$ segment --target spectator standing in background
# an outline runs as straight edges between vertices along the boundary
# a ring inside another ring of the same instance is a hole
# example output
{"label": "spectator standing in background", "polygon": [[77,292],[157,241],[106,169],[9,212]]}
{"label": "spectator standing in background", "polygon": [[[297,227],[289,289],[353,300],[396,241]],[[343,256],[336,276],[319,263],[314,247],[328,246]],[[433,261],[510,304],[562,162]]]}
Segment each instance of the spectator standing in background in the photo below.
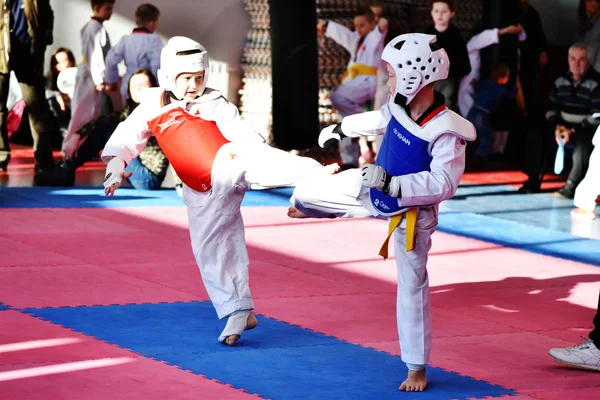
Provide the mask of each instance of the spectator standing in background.
{"label": "spectator standing in background", "polygon": [[600,0],[580,0],[579,4],[578,15],[579,24],[575,42],[583,42],[588,46],[589,52],[590,66],[600,73]]}
{"label": "spectator standing in background", "polygon": [[520,0],[520,25],[525,29],[526,39],[520,43],[519,78],[522,88],[526,114],[525,123],[525,150],[524,171],[529,178],[518,191],[522,193],[536,193],[540,191],[543,162],[546,146],[545,140],[546,124],[543,105],[540,100],[541,94],[541,71],[548,63],[547,42],[539,14],[529,3],[529,0]]}
{"label": "spectator standing in background", "polygon": [[20,86],[27,109],[33,138],[33,147],[36,171],[53,169],[55,165],[52,155],[51,143],[52,119],[45,97],[43,72],[45,51],[47,46],[53,43],[53,33],[54,15],[49,0],[1,0],[2,14],[0,22],[0,170],[6,170],[11,156],[7,127],[6,125],[8,110],[6,106],[9,89],[10,71],[14,71]]}

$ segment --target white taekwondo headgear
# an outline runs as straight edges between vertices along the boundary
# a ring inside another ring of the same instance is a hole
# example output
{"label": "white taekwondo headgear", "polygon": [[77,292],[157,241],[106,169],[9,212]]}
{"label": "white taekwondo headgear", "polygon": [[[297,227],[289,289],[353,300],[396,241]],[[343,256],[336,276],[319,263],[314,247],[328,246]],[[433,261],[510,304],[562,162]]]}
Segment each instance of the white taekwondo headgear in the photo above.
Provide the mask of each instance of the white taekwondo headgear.
{"label": "white taekwondo headgear", "polygon": [[199,43],[189,38],[181,36],[176,36],[171,38],[161,51],[160,68],[157,73],[160,86],[174,93],[176,86],[175,81],[178,75],[182,73],[195,73],[204,71],[204,77],[202,86],[198,93],[200,96],[204,91],[208,80],[209,64],[208,55],[206,49]]}
{"label": "white taekwondo headgear", "polygon": [[435,35],[416,33],[411,33],[398,36],[389,42],[384,49],[382,55],[382,60],[390,64],[396,74],[396,92],[406,97],[406,104],[409,104],[416,95],[423,87],[432,82],[448,78],[450,63],[446,51],[437,45]]}

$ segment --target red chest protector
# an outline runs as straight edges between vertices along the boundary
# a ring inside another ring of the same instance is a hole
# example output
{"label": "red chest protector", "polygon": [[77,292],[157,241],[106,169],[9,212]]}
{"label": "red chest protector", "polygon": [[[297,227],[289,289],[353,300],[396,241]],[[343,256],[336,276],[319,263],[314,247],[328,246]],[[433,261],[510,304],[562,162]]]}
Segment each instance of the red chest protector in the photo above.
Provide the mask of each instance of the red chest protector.
{"label": "red chest protector", "polygon": [[148,121],[148,127],[153,133],[160,147],[182,181],[188,186],[198,192],[208,192],[211,188],[211,175],[213,163],[218,150],[225,144],[229,142],[222,134],[214,121],[208,121],[192,115],[178,107],[169,110]]}

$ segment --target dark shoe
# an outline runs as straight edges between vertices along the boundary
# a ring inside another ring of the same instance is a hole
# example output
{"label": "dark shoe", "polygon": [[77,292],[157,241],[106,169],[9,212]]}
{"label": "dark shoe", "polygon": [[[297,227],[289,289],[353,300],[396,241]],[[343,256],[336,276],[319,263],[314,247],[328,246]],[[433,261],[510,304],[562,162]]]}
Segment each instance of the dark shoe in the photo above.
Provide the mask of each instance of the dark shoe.
{"label": "dark shoe", "polygon": [[74,185],[75,177],[75,172],[71,169],[60,166],[50,170],[42,170],[34,175],[34,180],[35,184],[39,186],[60,187],[68,187]]}
{"label": "dark shoe", "polygon": [[6,154],[5,152],[6,157],[4,160],[0,161],[0,171],[2,171],[6,172],[7,171],[7,167],[9,163],[11,158],[11,154],[10,153]]}
{"label": "dark shoe", "polygon": [[571,181],[567,181],[564,186],[554,193],[554,196],[561,199],[572,199],[574,198],[576,185]]}
{"label": "dark shoe", "polygon": [[525,194],[529,194],[540,193],[541,191],[541,183],[530,180],[528,180],[518,189],[518,193]]}
{"label": "dark shoe", "polygon": [[489,154],[488,160],[489,162],[494,163],[501,163],[505,161],[505,157],[504,154],[500,153],[494,153],[490,155]]}
{"label": "dark shoe", "polygon": [[35,162],[34,169],[34,173],[44,172],[45,171],[50,171],[54,170],[57,166],[56,162],[53,159],[52,162],[46,161],[48,162],[41,163]]}

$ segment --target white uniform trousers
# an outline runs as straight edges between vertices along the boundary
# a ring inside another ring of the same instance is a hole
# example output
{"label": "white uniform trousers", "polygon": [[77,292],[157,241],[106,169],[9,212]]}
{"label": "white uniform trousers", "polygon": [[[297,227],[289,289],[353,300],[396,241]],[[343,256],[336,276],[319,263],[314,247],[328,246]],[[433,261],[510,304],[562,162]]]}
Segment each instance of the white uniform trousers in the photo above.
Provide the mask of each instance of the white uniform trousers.
{"label": "white uniform trousers", "polygon": [[[366,75],[358,75],[353,79],[347,80],[330,93],[330,96],[333,107],[339,112],[342,118],[351,115],[365,112],[365,104],[368,100],[372,99],[375,92],[377,81],[376,76]],[[360,151],[358,143],[349,138],[345,138],[339,142],[339,148],[342,164],[352,164],[357,166],[360,154]]]}
{"label": "white uniform trousers", "polygon": [[576,207],[588,210],[594,210],[596,206],[596,199],[600,193],[600,145],[596,145],[590,156],[588,169],[584,179],[579,184],[576,189],[574,199],[574,203]]}
{"label": "white uniform trousers", "polygon": [[311,176],[320,165],[317,161],[309,158],[296,156],[261,143],[245,143],[231,142],[220,148],[212,166],[212,190],[206,193],[198,192],[184,185],[183,195],[187,208],[192,249],[206,289],[219,318],[223,318],[238,310],[252,310],[254,305],[249,286],[249,260],[246,246],[244,228],[240,207],[246,190],[252,186],[259,186],[265,188],[281,186],[293,186],[297,181]]}
{"label": "white uniform trousers", "polygon": [[[398,284],[396,313],[402,360],[406,363],[415,364],[426,364],[429,360],[431,345],[431,321],[429,297],[429,282],[426,268],[428,253],[431,247],[431,235],[437,227],[438,215],[437,207],[430,206],[419,209],[416,227],[415,247],[413,251],[406,253],[406,217],[395,231],[393,237],[398,276]],[[296,187],[291,201],[297,209],[314,218],[324,218],[334,215],[341,217],[363,217],[371,215],[380,218],[386,218],[379,215],[369,200],[368,189],[362,186],[362,174],[360,169],[350,169],[335,175],[327,176],[308,182],[299,183]],[[382,243],[388,230],[382,227]],[[373,249],[374,253],[379,249]]]}
{"label": "white uniform trousers", "polygon": [[[83,126],[97,118],[100,112],[103,93],[96,90],[92,77],[86,64],[78,66],[76,78],[76,83],[71,103],[71,117],[65,138],[63,140],[63,145],[70,136],[78,132]],[[79,147],[86,138],[82,138],[79,143]]]}
{"label": "white uniform trousers", "polygon": [[84,64],[79,66],[76,77],[76,83],[71,104],[71,118],[68,130],[71,133],[75,133],[89,122],[97,118],[100,111],[100,106],[102,99],[102,93],[97,91],[88,67]]}

